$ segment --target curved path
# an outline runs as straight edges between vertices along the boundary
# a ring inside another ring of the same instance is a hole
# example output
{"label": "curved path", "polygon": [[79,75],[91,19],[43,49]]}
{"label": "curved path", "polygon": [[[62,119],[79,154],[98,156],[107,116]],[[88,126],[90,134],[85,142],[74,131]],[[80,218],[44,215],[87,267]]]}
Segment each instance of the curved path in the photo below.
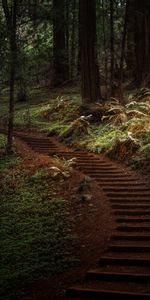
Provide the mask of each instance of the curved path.
{"label": "curved path", "polygon": [[92,154],[82,151],[76,151],[71,149],[65,150],[51,138],[34,138],[21,136],[21,139],[25,141],[34,151],[51,155],[56,154],[68,158],[76,157],[78,167],[96,181],[106,194],[108,200],[110,204],[116,222],[116,226],[108,248],[102,257],[98,258],[97,268],[94,270],[89,270],[85,276],[85,281],[79,286],[68,288],[66,292],[66,300],[74,299],[78,300],[89,299],[107,299],[115,300],[134,299],[139,300],[150,299],[150,190],[141,179],[132,172],[126,171],[116,164],[105,157],[98,155]]}

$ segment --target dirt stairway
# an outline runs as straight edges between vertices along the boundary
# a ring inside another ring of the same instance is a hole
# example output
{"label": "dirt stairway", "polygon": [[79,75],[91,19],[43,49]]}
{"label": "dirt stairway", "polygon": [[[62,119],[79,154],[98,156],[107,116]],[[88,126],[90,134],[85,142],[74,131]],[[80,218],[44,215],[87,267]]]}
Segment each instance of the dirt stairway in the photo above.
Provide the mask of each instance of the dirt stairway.
{"label": "dirt stairway", "polygon": [[68,300],[73,298],[78,300],[89,299],[117,299],[137,299],[150,299],[150,189],[132,172],[123,170],[108,159],[100,155],[95,155],[81,151],[77,151],[70,149],[65,149],[48,138],[35,138],[23,137],[24,141],[35,151],[52,155],[62,156],[67,158],[77,157],[77,167],[96,181],[106,194],[116,222],[116,226],[108,248],[102,257],[98,258],[98,264],[96,270],[89,270],[85,276],[84,282],[79,286],[68,288],[66,292],[66,296]]}

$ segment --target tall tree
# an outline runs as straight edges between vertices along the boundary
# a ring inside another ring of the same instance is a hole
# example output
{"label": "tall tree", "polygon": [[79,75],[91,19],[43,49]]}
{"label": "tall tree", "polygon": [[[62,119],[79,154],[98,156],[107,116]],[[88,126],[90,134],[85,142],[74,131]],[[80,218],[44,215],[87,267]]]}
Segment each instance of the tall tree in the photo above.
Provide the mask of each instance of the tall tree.
{"label": "tall tree", "polygon": [[125,14],[124,19],[124,24],[123,28],[122,41],[121,51],[120,64],[120,80],[119,84],[120,90],[120,97],[123,98],[122,84],[123,80],[123,70],[124,64],[125,52],[126,38],[127,28],[128,14],[130,1],[128,0],[126,0]]}
{"label": "tall tree", "polygon": [[9,8],[9,4],[7,0],[2,0],[2,4],[6,20],[8,30],[8,34],[10,47],[10,88],[9,107],[9,114],[8,133],[7,151],[9,154],[12,150],[13,135],[14,119],[14,90],[15,82],[16,66],[17,52],[16,33],[16,22],[17,12],[18,0],[13,0],[12,3],[11,8]]}
{"label": "tall tree", "polygon": [[65,27],[66,21],[65,9],[66,7],[66,1],[64,0],[53,0],[53,84],[54,86],[58,86],[64,82],[69,79],[69,70],[67,53],[68,53],[67,49],[66,36],[66,25]]}
{"label": "tall tree", "polygon": [[82,99],[83,103],[89,103],[97,101],[101,96],[100,91],[99,78],[99,74],[97,62],[96,43],[96,0],[80,0],[79,3],[79,12],[80,18],[79,16],[80,24],[80,40],[81,62],[81,91]]}
{"label": "tall tree", "polygon": [[114,92],[114,0],[110,0],[110,46],[111,62],[111,70],[110,79],[111,91],[112,96]]}
{"label": "tall tree", "polygon": [[136,84],[139,85],[143,84],[148,86],[150,82],[150,76],[149,72],[150,68],[150,16],[150,4],[149,0],[132,0],[130,4],[129,11],[129,19],[127,29],[128,29],[127,34],[128,38],[127,51],[128,55],[127,56],[127,60],[128,68],[133,77]]}

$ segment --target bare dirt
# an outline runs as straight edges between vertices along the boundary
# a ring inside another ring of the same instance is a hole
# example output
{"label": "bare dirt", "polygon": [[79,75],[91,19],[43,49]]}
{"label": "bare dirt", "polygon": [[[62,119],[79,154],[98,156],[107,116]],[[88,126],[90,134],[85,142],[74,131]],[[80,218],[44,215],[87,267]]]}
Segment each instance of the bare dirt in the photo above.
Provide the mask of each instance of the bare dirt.
{"label": "bare dirt", "polygon": [[[60,190],[60,195],[69,202],[67,203],[70,214],[70,220],[72,227],[72,235],[75,237],[73,245],[73,249],[71,255],[77,259],[76,265],[70,271],[52,277],[45,280],[40,280],[35,282],[23,283],[21,287],[18,288],[22,295],[20,299],[27,300],[61,300],[65,299],[65,291],[67,287],[83,280],[87,270],[96,266],[98,257],[104,252],[108,245],[112,230],[114,226],[114,222],[111,215],[111,211],[105,195],[101,189],[97,185],[94,181],[91,183],[90,190],[92,197],[91,201],[82,203],[80,199],[81,196],[78,190],[81,180],[86,176],[79,171],[75,171],[71,177],[66,183],[64,190]],[[53,158],[47,155],[39,154],[35,152],[23,142],[19,139],[15,137],[15,147],[22,157],[22,162],[15,168],[18,170],[25,170],[32,173],[42,167],[53,165]],[[30,136],[36,136],[36,134],[30,134]]]}

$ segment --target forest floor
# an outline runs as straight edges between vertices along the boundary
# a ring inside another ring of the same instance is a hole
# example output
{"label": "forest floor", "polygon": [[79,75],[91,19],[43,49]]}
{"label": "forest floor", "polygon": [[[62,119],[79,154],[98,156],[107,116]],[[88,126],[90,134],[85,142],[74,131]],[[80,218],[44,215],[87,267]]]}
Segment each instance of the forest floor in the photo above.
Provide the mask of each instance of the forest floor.
{"label": "forest floor", "polygon": [[[65,289],[70,285],[82,279],[87,269],[96,265],[97,259],[107,247],[113,226],[113,221],[110,213],[110,209],[106,201],[103,193],[93,181],[90,187],[90,193],[92,196],[92,201],[88,202],[82,202],[81,195],[78,190],[82,181],[85,176],[80,172],[74,170],[69,179],[65,179],[59,178],[53,179],[45,174],[42,178],[40,172],[53,165],[53,159],[46,155],[39,155],[33,151],[24,143],[21,140],[15,139],[15,146],[20,158],[17,164],[11,165],[1,173],[1,183],[5,183],[6,186],[1,187],[1,196],[5,198],[5,203],[2,202],[2,210],[8,210],[2,216],[3,226],[2,237],[3,235],[2,251],[4,263],[1,270],[6,290],[3,295],[4,299],[15,297],[19,299],[44,299],[63,299]],[[40,192],[41,204],[35,194],[34,187]],[[16,289],[15,283],[20,282],[20,287]],[[49,221],[44,220],[45,213]],[[31,190],[29,195],[28,187],[28,183]],[[47,248],[47,240],[51,245]],[[36,259],[33,258],[34,254],[36,250]],[[13,202],[13,212],[10,208]],[[8,251],[4,245],[9,245]],[[36,217],[36,223],[35,225],[34,213]],[[47,206],[48,201],[52,206]],[[28,231],[30,225],[30,236]],[[44,248],[46,253],[42,253]],[[12,223],[15,219],[16,224]],[[10,239],[10,230],[12,231]],[[9,196],[13,195],[13,199]],[[55,200],[51,199],[55,196]],[[16,230],[18,235],[16,238]],[[34,136],[41,136],[36,134]]]}
{"label": "forest floor", "polygon": [[[5,289],[3,299],[16,299],[31,300],[63,299],[66,288],[84,277],[86,270],[96,265],[98,259],[107,247],[114,224],[112,218],[110,208],[107,204],[105,195],[93,181],[90,187],[90,192],[93,201],[83,203],[78,191],[85,175],[75,169],[69,178],[60,177],[54,178],[46,171],[55,165],[55,161],[47,155],[38,155],[19,139],[15,139],[16,148],[14,157],[6,157],[1,150],[0,170],[2,209],[2,219],[3,223],[2,234],[3,266],[1,270]],[[132,118],[124,123],[115,123],[117,118],[122,118],[122,106],[120,114],[115,116],[114,124],[98,122],[89,124],[85,119],[83,123],[79,121],[75,127],[75,134],[67,135],[73,122],[86,112],[81,105],[79,94],[71,88],[70,90],[49,91],[34,89],[31,103],[16,103],[17,108],[15,120],[16,130],[20,129],[25,135],[42,137],[46,135],[59,135],[64,143],[95,153],[106,153],[111,157],[135,168],[137,173],[142,172],[145,179],[149,183],[150,135],[149,123],[146,113],[142,120],[137,117],[138,123]],[[2,123],[7,123],[7,89],[2,98],[2,108],[0,112]],[[133,129],[133,136],[130,144],[118,146],[117,151],[115,147],[118,140],[128,141],[128,131]],[[140,149],[136,152],[127,152],[128,146],[132,146],[132,139],[140,142]],[[1,135],[0,140],[1,148],[5,149],[5,136]],[[19,281],[19,288],[16,295],[16,286]],[[97,117],[100,118],[101,108]],[[111,109],[109,105],[107,109]]]}

